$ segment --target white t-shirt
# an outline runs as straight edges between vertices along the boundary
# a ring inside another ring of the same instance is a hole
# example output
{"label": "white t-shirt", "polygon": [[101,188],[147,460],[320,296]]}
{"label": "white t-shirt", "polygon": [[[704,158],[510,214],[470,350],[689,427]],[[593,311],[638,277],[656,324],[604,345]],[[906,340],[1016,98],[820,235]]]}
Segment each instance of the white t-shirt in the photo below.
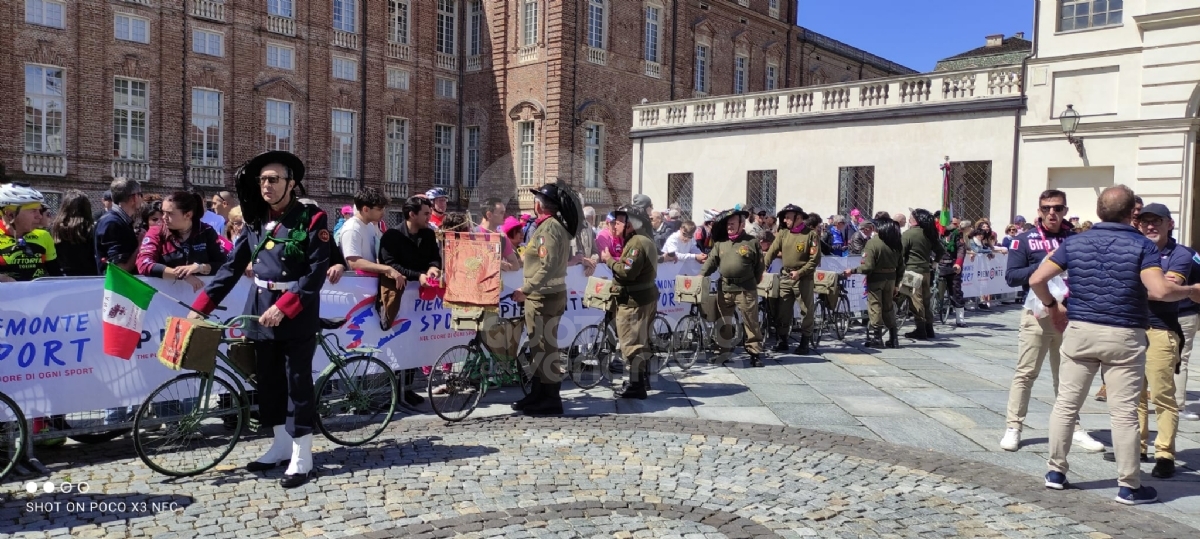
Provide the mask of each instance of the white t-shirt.
{"label": "white t-shirt", "polygon": [[356,215],[346,220],[340,232],[340,245],[346,258],[357,257],[372,263],[377,263],[379,242],[382,234],[377,225],[365,223]]}
{"label": "white t-shirt", "polygon": [[662,251],[664,254],[669,253],[675,253],[679,261],[691,260],[695,259],[697,255],[701,253],[694,239],[690,238],[686,240],[680,237],[679,231],[671,234],[669,238],[665,241]]}

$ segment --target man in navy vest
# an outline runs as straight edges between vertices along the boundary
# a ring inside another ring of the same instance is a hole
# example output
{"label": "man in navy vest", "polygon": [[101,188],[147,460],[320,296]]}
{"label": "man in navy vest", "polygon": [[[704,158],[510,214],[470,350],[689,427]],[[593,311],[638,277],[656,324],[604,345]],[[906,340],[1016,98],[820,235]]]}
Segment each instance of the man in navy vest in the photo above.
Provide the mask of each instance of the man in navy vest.
{"label": "man in navy vest", "polygon": [[[1044,486],[1061,490],[1067,486],[1068,457],[1079,410],[1098,370],[1103,372],[1107,383],[1114,453],[1118,469],[1118,502],[1130,505],[1157,502],[1157,490],[1140,482],[1137,405],[1145,380],[1147,329],[1149,325],[1148,300],[1177,301],[1189,297],[1200,300],[1200,288],[1177,285],[1163,275],[1158,247],[1129,224],[1134,221],[1134,192],[1122,184],[1103,190],[1097,204],[1097,213],[1102,221],[1086,233],[1070,237],[1043,262],[1030,278],[1030,289],[1050,312],[1056,328],[1064,332],[1061,354],[1059,393],[1049,423],[1050,458]],[[1061,304],[1050,292],[1047,282],[1066,271],[1070,272],[1070,296]]]}

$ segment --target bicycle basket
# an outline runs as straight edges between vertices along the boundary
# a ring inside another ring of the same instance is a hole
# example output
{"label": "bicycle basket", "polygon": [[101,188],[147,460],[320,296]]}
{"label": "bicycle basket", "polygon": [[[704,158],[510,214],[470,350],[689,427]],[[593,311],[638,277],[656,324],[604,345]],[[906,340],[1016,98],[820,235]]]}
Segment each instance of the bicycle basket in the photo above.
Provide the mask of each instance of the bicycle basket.
{"label": "bicycle basket", "polygon": [[814,275],[814,293],[818,295],[823,295],[836,298],[839,293],[838,282],[838,273],[831,271],[817,270]]}
{"label": "bicycle basket", "polygon": [[705,299],[711,295],[710,288],[710,279],[702,276],[692,276],[678,275],[675,280],[675,300],[678,302],[699,304],[703,304]]}
{"label": "bicycle basket", "polygon": [[483,307],[473,306],[451,306],[451,325],[453,329],[462,331],[469,330],[479,331],[482,327],[486,311]]}
{"label": "bicycle basket", "polygon": [[591,276],[588,281],[584,296],[584,307],[591,308],[607,311],[614,307],[616,302],[616,293],[613,281]]}
{"label": "bicycle basket", "polygon": [[237,342],[231,343],[228,348],[227,358],[231,364],[233,364],[239,372],[247,377],[253,377],[256,373],[256,352],[252,343],[244,339]]}
{"label": "bicycle basket", "polygon": [[764,273],[762,281],[759,283],[757,288],[759,296],[765,298],[780,298],[780,273]]}
{"label": "bicycle basket", "polygon": [[210,322],[168,316],[168,322],[163,340],[157,354],[159,361],[172,370],[184,369],[208,373],[215,371],[215,356],[221,341],[223,330]]}

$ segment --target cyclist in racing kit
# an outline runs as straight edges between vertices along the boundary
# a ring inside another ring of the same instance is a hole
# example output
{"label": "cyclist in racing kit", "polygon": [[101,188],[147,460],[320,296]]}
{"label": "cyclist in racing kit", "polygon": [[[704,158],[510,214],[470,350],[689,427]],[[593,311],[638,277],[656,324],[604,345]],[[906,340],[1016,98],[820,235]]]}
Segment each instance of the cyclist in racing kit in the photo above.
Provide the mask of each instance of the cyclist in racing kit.
{"label": "cyclist in racing kit", "polygon": [[43,194],[22,184],[2,184],[0,188],[0,206],[5,231],[0,233],[0,282],[21,282],[49,276],[61,276],[62,272],[58,262],[53,238],[48,231],[38,228],[43,222],[46,210]]}

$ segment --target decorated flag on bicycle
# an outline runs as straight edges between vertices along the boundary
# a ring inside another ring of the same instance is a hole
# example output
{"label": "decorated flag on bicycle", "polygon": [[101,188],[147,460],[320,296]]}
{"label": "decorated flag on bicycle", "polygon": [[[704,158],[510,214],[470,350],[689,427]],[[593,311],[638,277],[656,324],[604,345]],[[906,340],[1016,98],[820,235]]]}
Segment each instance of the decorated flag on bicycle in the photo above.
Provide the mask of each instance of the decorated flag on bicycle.
{"label": "decorated flag on bicycle", "polygon": [[446,232],[445,237],[443,260],[444,259],[446,286],[445,302],[454,305],[475,306],[496,308],[499,304],[502,285],[500,254],[501,250],[500,235],[491,233],[478,233]]}

